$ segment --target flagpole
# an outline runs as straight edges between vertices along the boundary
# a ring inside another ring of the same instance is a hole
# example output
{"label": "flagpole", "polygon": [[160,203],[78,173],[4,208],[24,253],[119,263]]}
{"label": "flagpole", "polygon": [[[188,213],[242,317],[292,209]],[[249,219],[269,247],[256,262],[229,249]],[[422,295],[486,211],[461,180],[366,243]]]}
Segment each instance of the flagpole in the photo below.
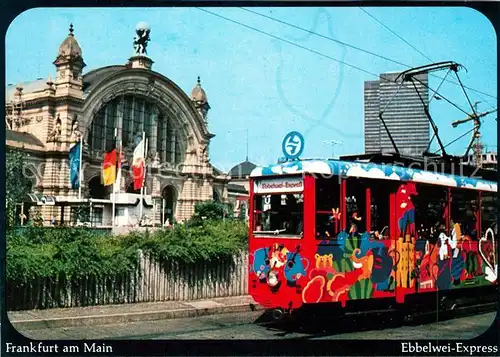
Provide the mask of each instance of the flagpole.
{"label": "flagpole", "polygon": [[144,163],[143,182],[141,183],[140,200],[140,212],[139,216],[140,222],[142,222],[143,210],[143,205],[144,187],[145,175],[146,165],[147,147],[147,143],[145,137],[145,132],[143,132],[142,140],[144,147]]}
{"label": "flagpole", "polygon": [[146,137],[145,142],[145,147],[144,164],[144,168],[143,185],[143,196],[145,196],[145,186],[146,180],[145,182],[146,177],[146,173],[147,167],[146,163],[148,147],[148,140]]}
{"label": "flagpole", "polygon": [[81,135],[80,138],[80,144],[79,163],[79,191],[78,195],[79,201],[81,201],[82,185],[82,162],[83,144],[83,135]]}
{"label": "flagpole", "polygon": [[[116,197],[115,199],[116,193],[116,182],[118,178],[119,180],[119,176],[118,171],[116,174],[115,181],[113,185],[113,189],[112,206],[112,227],[115,227],[115,217],[116,201]],[[117,147],[116,143],[117,139],[117,133],[118,129],[116,127],[114,132],[115,140],[115,144]],[[117,160],[120,160],[121,158],[121,149],[120,151]],[[120,170],[120,169],[121,168],[117,169]]]}

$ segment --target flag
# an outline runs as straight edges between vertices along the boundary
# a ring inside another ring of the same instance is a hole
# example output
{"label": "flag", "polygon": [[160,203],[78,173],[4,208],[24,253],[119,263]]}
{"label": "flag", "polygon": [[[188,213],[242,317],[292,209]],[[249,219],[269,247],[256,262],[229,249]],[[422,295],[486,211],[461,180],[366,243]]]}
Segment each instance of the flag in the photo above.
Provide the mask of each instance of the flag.
{"label": "flag", "polygon": [[103,185],[108,186],[114,184],[116,180],[117,170],[117,159],[118,157],[116,148],[104,154],[103,167],[103,171],[102,175],[103,179]]}
{"label": "flag", "polygon": [[133,157],[133,176],[134,190],[138,190],[142,188],[144,179],[144,168],[145,164],[144,151],[144,140],[141,140],[137,146],[134,150]]}
{"label": "flag", "polygon": [[69,155],[70,177],[71,186],[74,190],[80,187],[80,160],[81,146],[81,142],[78,142],[70,148]]}

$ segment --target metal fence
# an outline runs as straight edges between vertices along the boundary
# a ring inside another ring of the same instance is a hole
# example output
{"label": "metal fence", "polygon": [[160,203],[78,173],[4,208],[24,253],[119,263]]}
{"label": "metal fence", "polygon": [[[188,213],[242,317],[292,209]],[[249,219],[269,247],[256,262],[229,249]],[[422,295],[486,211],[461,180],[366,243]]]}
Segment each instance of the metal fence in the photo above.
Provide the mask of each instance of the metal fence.
{"label": "metal fence", "polygon": [[225,262],[204,262],[196,264],[179,264],[175,262],[159,262],[144,255],[140,251],[138,269],[133,273],[109,279],[86,278],[82,279],[68,280],[64,277],[57,279],[38,279],[29,284],[21,286],[6,285],[6,308],[11,311],[19,310],[100,305],[142,302],[156,302],[172,300],[190,300],[243,295],[248,294],[248,254],[244,253],[233,257]]}

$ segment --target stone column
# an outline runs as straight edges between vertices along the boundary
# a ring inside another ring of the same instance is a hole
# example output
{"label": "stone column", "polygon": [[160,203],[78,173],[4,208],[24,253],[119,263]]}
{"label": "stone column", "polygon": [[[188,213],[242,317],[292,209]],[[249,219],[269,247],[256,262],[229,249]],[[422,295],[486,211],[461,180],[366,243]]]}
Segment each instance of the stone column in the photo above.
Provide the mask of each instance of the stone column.
{"label": "stone column", "polygon": [[133,95],[132,100],[132,104],[130,108],[130,118],[128,131],[130,132],[128,143],[127,141],[126,145],[133,149],[134,145],[134,139],[136,134],[134,131],[134,119],[135,119],[134,115],[136,103],[135,102],[135,98]]}
{"label": "stone column", "polygon": [[[139,121],[140,123],[140,129],[141,133],[146,131],[145,130],[144,120],[145,118],[145,101],[143,100],[141,101]],[[146,151],[145,156],[148,157],[148,153]],[[149,152],[149,147],[148,150]]]}
{"label": "stone column", "polygon": [[163,137],[162,135],[164,142],[164,150],[162,150],[161,159],[162,163],[169,162],[169,159],[167,153],[169,149],[169,145],[170,145],[168,141],[169,139],[168,135],[169,131],[169,127],[170,123],[169,124],[170,119],[167,112],[163,113],[164,118],[164,122],[165,124],[163,128]]}
{"label": "stone column", "polygon": [[117,139],[120,144],[122,144],[122,132],[123,124],[124,110],[125,100],[123,96],[121,96],[118,105],[117,116],[118,114],[117,121],[118,121],[116,126],[117,128]]}
{"label": "stone column", "polygon": [[151,119],[152,131],[148,146],[150,147],[149,152],[151,152],[153,158],[155,157],[157,150],[158,125],[158,119],[159,111],[157,107],[153,106],[151,114]]}
{"label": "stone column", "polygon": [[171,131],[172,134],[170,139],[171,147],[171,157],[170,159],[173,164],[175,164],[175,147],[176,141],[175,143],[176,134],[176,130],[174,126]]}

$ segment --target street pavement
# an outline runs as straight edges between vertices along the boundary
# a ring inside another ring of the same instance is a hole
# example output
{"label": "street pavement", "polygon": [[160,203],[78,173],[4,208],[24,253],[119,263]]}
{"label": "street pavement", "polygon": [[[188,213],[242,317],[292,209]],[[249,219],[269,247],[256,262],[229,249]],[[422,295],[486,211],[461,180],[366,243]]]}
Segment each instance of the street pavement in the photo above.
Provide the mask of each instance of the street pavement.
{"label": "street pavement", "polygon": [[478,336],[490,327],[495,320],[496,312],[486,313],[437,322],[428,321],[422,324],[408,323],[387,314],[346,316],[310,315],[308,319],[283,323],[272,322],[268,313],[261,311],[248,311],[186,318],[101,325],[40,329],[19,331],[27,337],[34,339],[136,339],[144,340],[169,339],[191,340],[196,339],[302,339],[323,340],[346,339],[401,339],[405,340],[428,339],[468,339]]}
{"label": "street pavement", "polygon": [[190,317],[215,314],[263,310],[249,295],[242,295],[200,300],[151,302],[111,305],[45,309],[22,311],[8,311],[8,319],[18,331],[40,329],[85,326],[111,324],[127,323]]}

